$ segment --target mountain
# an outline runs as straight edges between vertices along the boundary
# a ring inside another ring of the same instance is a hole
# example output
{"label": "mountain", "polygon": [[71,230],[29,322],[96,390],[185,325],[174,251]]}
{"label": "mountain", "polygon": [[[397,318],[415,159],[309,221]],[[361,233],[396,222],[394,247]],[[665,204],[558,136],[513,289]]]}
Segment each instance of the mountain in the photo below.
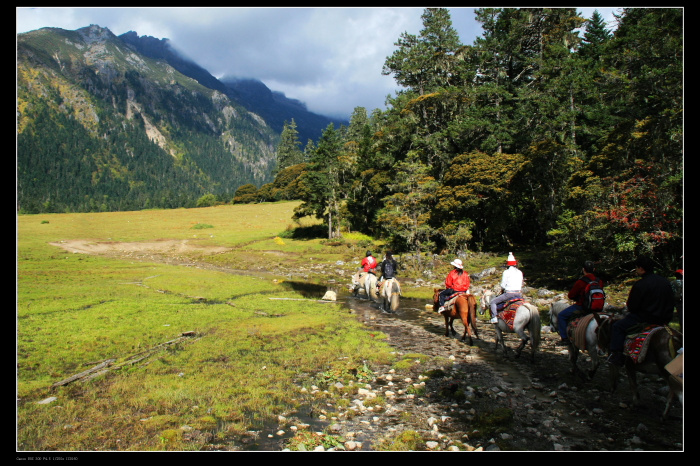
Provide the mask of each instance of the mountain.
{"label": "mountain", "polygon": [[[17,209],[24,213],[190,207],[204,194],[213,194],[228,202],[238,187],[247,184],[262,185],[271,181],[276,162],[275,152],[281,130],[279,121],[293,116],[275,115],[275,106],[288,115],[304,115],[304,105],[272,93],[272,104],[264,107],[266,117],[248,110],[258,105],[259,95],[230,87],[218,80],[192,61],[178,55],[166,41],[129,33],[118,37],[106,28],[93,25],[73,31],[45,28],[17,35]],[[327,119],[314,138],[318,137],[328,123]]]}
{"label": "mountain", "polygon": [[285,122],[289,122],[293,119],[296,123],[299,139],[303,145],[310,139],[316,142],[330,122],[337,126],[350,124],[347,120],[336,119],[316,114],[307,110],[306,105],[298,100],[287,98],[283,93],[270,90],[265,84],[258,80],[232,77],[225,77],[220,80],[227,88],[227,95],[238,102],[250,111],[259,115],[276,131],[281,133],[284,127]]}
{"label": "mountain", "polygon": [[138,36],[136,32],[130,31],[118,37],[135,48],[142,54],[152,58],[164,60],[174,68],[186,76],[191,77],[204,86],[220,91],[250,111],[260,116],[278,133],[282,132],[285,122],[295,121],[300,140],[304,145],[308,139],[315,141],[320,137],[324,129],[331,123],[337,126],[349,124],[347,120],[336,119],[309,112],[304,103],[294,99],[287,98],[283,93],[271,90],[260,80],[247,78],[225,77],[220,80],[216,78],[203,68],[174,50],[167,39],[158,39],[148,36]]}

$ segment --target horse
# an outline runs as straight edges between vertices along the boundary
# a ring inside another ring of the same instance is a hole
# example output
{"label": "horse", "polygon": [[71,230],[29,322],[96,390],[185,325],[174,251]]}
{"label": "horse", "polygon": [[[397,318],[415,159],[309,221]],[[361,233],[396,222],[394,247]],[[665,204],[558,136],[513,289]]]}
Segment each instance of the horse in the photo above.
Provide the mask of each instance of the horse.
{"label": "horse", "polygon": [[[446,310],[442,314],[445,320],[445,336],[450,337],[450,329],[453,336],[457,334],[452,324],[456,318],[460,318],[464,326],[464,333],[461,339],[464,342],[467,336],[469,337],[469,346],[474,345],[470,329],[478,339],[479,337],[476,325],[476,299],[473,295],[464,293],[458,296],[451,306],[446,306]],[[439,293],[444,290],[439,288],[434,288],[433,305],[434,312],[438,312],[439,306]]]}
{"label": "horse", "polygon": [[[671,403],[676,396],[683,405],[683,385],[666,370],[665,366],[672,361],[683,344],[681,333],[667,326],[656,325],[647,338],[644,355],[640,354],[636,361],[628,354],[625,354],[625,368],[632,393],[632,406],[639,406],[640,399],[636,377],[636,372],[659,375],[666,381],[669,391],[661,419],[666,420]],[[607,351],[610,343],[612,325],[623,317],[619,315],[606,319],[598,319],[599,328],[598,335],[599,345]],[[619,368],[611,364],[611,393],[615,393],[619,376]],[[626,342],[630,342],[629,337]]]}
{"label": "horse", "polygon": [[400,284],[396,278],[390,278],[384,280],[381,285],[381,288],[379,292],[379,297],[381,300],[381,309],[386,312],[394,312],[399,308],[400,290]]}
{"label": "horse", "polygon": [[[518,358],[529,340],[532,348],[531,359],[534,362],[536,352],[540,343],[541,326],[539,312],[535,306],[528,302],[524,302],[517,308],[513,324],[513,330],[501,317],[496,324],[494,324],[497,334],[494,352],[498,351],[498,344],[501,343],[505,357],[509,353],[503,337],[503,332],[510,333],[517,333],[521,339],[521,343],[515,352]],[[482,296],[480,313],[484,314],[490,303],[495,297],[492,291],[486,290]],[[525,333],[526,328],[529,333],[529,338]]]}
{"label": "horse", "polygon": [[377,276],[373,273],[367,273],[365,277],[364,284],[366,294],[369,300],[372,301],[378,300],[377,281]]}
{"label": "horse", "polygon": [[[360,274],[353,275],[353,295],[357,296],[360,289],[364,290],[367,297],[370,301],[374,301],[378,299],[377,284],[377,278],[375,274],[367,272],[362,272]],[[357,277],[359,276],[359,280]]]}
{"label": "horse", "polygon": [[[574,376],[579,375],[585,380],[591,380],[594,376],[601,363],[598,344],[598,337],[597,333],[598,325],[598,320],[591,316],[589,321],[579,321],[585,325],[585,330],[581,329],[581,333],[574,331],[572,324],[575,319],[571,319],[568,326],[569,340],[569,359],[572,365],[572,371]],[[550,310],[550,323],[558,335],[558,314],[569,306],[568,302],[559,301],[552,303]],[[591,365],[587,373],[582,372],[578,366],[577,362],[579,354],[581,350],[586,350],[591,358]],[[609,318],[609,314],[597,314],[602,319]]]}

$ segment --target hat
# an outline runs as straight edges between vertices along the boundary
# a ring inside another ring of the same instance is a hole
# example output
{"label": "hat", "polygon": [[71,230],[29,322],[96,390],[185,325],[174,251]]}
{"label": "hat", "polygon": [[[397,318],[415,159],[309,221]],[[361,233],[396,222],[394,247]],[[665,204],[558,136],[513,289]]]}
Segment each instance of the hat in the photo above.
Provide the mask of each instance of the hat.
{"label": "hat", "polygon": [[450,264],[460,269],[463,269],[463,265],[461,260],[460,259],[456,259]]}
{"label": "hat", "polygon": [[512,252],[509,252],[507,263],[508,266],[513,266],[517,265],[517,262],[515,258],[514,257]]}

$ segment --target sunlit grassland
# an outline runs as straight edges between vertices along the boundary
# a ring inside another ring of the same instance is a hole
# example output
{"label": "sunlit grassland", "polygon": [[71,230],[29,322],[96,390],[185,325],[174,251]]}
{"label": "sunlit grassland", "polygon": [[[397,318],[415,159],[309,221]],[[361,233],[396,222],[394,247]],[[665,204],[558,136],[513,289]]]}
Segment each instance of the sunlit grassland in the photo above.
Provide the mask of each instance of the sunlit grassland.
{"label": "sunlit grassland", "polygon": [[[338,254],[317,240],[281,240],[277,236],[290,226],[294,202],[195,209],[91,214],[52,214],[17,217],[17,449],[22,450],[198,450],[205,443],[186,436],[183,426],[212,434],[208,442],[233,443],[235,436],[247,430],[256,429],[309,401],[299,389],[312,383],[314,374],[341,360],[385,362],[393,357],[380,334],[365,331],[352,315],[338,305],[306,300],[271,276],[228,274],[225,266],[270,260],[270,250],[302,260],[333,260]],[[192,239],[233,249],[210,260],[223,268],[219,270],[71,253],[48,243],[84,238],[97,242],[145,242],[166,239]],[[52,388],[52,384],[113,358],[110,371],[93,379]],[[58,398],[49,404],[36,403],[51,396]],[[237,255],[248,255],[245,261],[236,264]],[[134,355],[147,356],[131,364]],[[212,227],[194,228],[198,223]],[[181,339],[184,332],[194,333]]]}

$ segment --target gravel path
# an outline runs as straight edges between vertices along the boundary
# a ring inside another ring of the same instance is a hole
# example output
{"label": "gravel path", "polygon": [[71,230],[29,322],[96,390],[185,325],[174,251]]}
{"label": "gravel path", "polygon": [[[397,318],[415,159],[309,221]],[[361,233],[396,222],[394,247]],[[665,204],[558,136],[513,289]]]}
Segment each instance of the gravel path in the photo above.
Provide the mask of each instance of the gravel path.
{"label": "gravel path", "polygon": [[[566,349],[554,345],[559,339],[558,335],[545,333],[534,365],[530,362],[528,346],[520,359],[505,357],[500,349],[494,354],[495,332],[490,324],[482,323],[478,328],[480,337],[471,347],[460,341],[462,325],[456,322],[457,337],[444,337],[444,321],[431,311],[420,309],[418,302],[411,309],[401,309],[394,315],[384,313],[375,307],[358,301],[351,306],[366,325],[390,335],[388,341],[402,355],[427,355],[400,374],[388,367],[375,371],[377,378],[370,384],[370,396],[381,394],[387,401],[386,408],[330,421],[332,430],[356,442],[353,447],[368,451],[383,438],[390,439],[406,429],[418,432],[423,440],[418,450],[581,451],[683,451],[683,407],[675,400],[666,422],[659,420],[665,401],[664,383],[657,376],[639,376],[642,407],[630,407],[631,395],[624,374],[615,394],[609,395],[609,369],[602,365],[592,382],[582,382],[572,377]],[[509,348],[517,346],[516,336],[510,333],[506,337]],[[410,395],[415,383],[424,388],[420,394]],[[580,365],[589,362],[585,356],[579,359]],[[431,374],[430,378],[422,378],[420,374]]]}

